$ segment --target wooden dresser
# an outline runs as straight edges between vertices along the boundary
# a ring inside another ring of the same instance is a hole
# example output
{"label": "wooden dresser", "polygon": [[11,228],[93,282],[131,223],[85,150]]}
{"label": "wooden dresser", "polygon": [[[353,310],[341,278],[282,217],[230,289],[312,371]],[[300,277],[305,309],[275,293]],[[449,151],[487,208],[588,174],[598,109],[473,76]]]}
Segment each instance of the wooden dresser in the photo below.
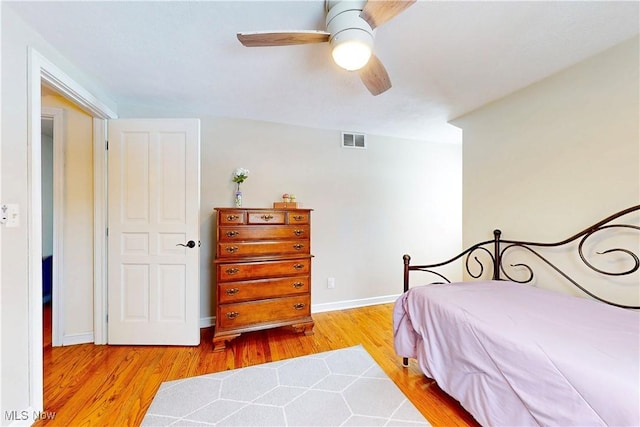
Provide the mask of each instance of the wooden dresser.
{"label": "wooden dresser", "polygon": [[217,294],[216,326],[213,341],[215,351],[223,350],[227,342],[246,332],[289,325],[296,331],[309,335],[313,333],[313,322],[310,312],[311,281],[310,220],[311,209],[278,209],[216,208],[217,216],[216,284]]}

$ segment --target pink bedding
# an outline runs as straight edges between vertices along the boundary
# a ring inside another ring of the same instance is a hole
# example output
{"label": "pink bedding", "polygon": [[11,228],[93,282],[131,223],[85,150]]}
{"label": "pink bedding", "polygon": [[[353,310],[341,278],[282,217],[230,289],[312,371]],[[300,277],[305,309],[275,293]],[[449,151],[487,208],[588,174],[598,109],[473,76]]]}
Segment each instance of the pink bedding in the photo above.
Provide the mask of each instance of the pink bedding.
{"label": "pink bedding", "polygon": [[525,285],[502,281],[487,281],[413,287],[397,300],[394,310],[394,341],[397,354],[404,357],[416,358],[424,374],[434,379],[442,389],[455,398],[483,425],[500,426],[540,425],[553,426],[590,426],[595,425],[640,426],[640,313]]}

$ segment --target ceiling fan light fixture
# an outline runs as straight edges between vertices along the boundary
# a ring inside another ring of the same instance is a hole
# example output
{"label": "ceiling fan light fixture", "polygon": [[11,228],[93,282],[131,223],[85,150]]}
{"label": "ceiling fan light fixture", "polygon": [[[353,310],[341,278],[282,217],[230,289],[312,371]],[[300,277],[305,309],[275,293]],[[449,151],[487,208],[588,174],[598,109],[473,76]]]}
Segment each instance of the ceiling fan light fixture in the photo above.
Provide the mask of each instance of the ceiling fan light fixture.
{"label": "ceiling fan light fixture", "polygon": [[337,65],[348,71],[352,71],[359,70],[367,64],[372,54],[371,45],[358,40],[346,40],[342,42],[334,45],[332,52],[333,58]]}
{"label": "ceiling fan light fixture", "polygon": [[349,71],[358,71],[359,78],[372,95],[376,96],[386,91],[392,87],[387,71],[378,57],[373,52],[374,29],[390,20],[413,4],[417,0],[325,0],[326,16],[326,31],[266,31],[246,33],[238,33],[237,38],[246,47],[271,46],[282,46],[302,44],[330,42],[332,55],[337,65]]}
{"label": "ceiling fan light fixture", "polygon": [[329,40],[332,47],[332,55],[337,65],[349,71],[359,70],[367,64],[372,54],[373,46],[373,31],[369,24],[363,19],[360,16],[366,1],[343,1],[339,2],[326,2],[329,9],[326,19],[327,29],[331,35]]}

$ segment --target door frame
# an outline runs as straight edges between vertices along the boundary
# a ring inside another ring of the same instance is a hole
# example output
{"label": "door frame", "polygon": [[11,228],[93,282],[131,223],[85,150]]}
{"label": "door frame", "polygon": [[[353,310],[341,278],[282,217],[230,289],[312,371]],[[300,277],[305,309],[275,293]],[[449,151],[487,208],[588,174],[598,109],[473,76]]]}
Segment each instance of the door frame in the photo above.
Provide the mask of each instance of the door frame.
{"label": "door frame", "polygon": [[[58,67],[30,46],[27,53],[27,101],[28,105],[27,130],[28,157],[27,168],[28,205],[27,210],[28,246],[28,264],[29,368],[29,403],[32,410],[43,411],[43,386],[42,313],[42,252],[41,199],[42,195],[41,180],[41,84],[49,87],[80,107],[94,118],[94,186],[103,190],[105,184],[105,135],[99,131],[101,122],[104,131],[104,120],[118,117],[116,112],[109,107],[107,103],[95,96]],[[102,326],[94,331],[94,339],[98,344],[99,336],[106,327],[104,307],[106,303],[103,297],[105,285],[104,280],[106,269],[105,247],[106,243],[106,218],[103,214],[106,206],[106,192],[100,191],[94,195],[94,291],[94,322]],[[100,149],[96,149],[96,144],[100,144]]]}

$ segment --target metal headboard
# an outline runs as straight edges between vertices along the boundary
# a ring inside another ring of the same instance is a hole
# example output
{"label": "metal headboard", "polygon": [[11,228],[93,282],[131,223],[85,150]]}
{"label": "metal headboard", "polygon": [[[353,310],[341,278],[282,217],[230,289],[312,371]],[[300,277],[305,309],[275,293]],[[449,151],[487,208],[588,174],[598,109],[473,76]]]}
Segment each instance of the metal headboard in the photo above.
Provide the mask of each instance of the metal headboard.
{"label": "metal headboard", "polygon": [[[623,308],[640,309],[640,306],[620,304],[606,299],[593,293],[540,253],[539,249],[563,247],[574,242],[578,242],[577,251],[583,263],[593,272],[606,276],[624,276],[633,274],[640,269],[639,249],[615,248],[607,249],[596,254],[601,255],[616,253],[628,258],[632,266],[616,271],[609,271],[596,267],[585,255],[583,249],[585,243],[596,233],[604,231],[610,232],[616,230],[631,230],[640,232],[640,225],[615,221],[640,209],[640,205],[636,205],[616,213],[564,240],[554,243],[544,243],[501,239],[501,230],[494,230],[494,239],[475,244],[451,259],[439,263],[424,265],[410,265],[411,257],[407,254],[403,255],[404,267],[404,291],[409,290],[409,271],[423,271],[439,277],[443,281],[434,283],[452,283],[449,279],[435,269],[451,263],[464,257],[464,263],[466,271],[472,278],[479,279],[484,273],[486,264],[477,256],[479,252],[487,254],[492,272],[492,280],[508,280],[520,283],[530,283],[534,277],[534,270],[528,265],[523,263],[503,265],[503,260],[507,252],[517,248],[527,251],[540,260],[578,289],[595,299],[608,304]],[[517,279],[507,271],[517,267],[524,268],[527,276],[523,279]]]}

